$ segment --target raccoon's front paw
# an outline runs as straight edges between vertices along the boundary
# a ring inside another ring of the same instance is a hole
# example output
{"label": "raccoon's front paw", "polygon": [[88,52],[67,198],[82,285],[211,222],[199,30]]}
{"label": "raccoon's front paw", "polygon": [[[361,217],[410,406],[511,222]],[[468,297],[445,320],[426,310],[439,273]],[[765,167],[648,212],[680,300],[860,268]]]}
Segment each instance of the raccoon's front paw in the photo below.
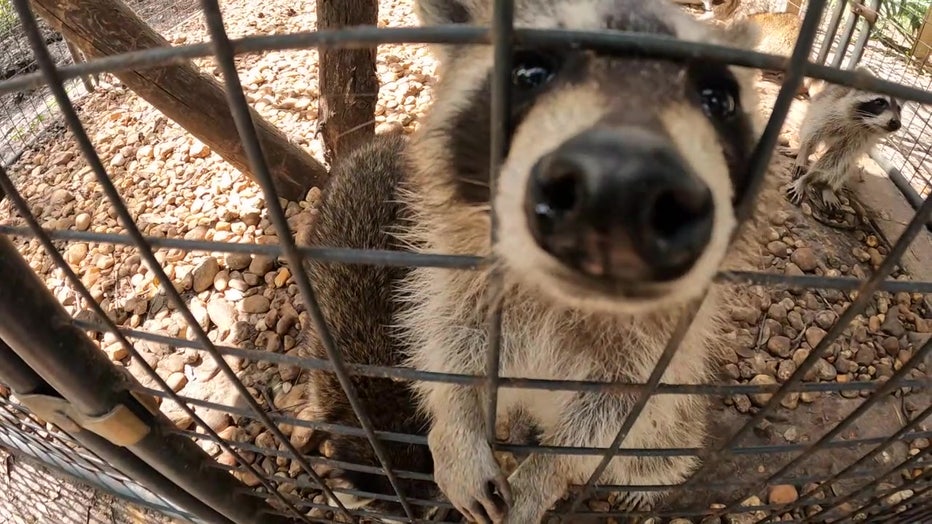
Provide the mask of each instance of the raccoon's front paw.
{"label": "raccoon's front paw", "polygon": [[804,198],[805,192],[805,188],[803,184],[802,185],[798,179],[797,181],[790,184],[786,187],[785,192],[786,196],[789,201],[795,205],[800,205]]}
{"label": "raccoon's front paw", "polygon": [[821,197],[824,209],[829,212],[833,212],[837,210],[841,207],[841,202],[839,198],[835,192],[830,189],[826,188],[821,191]]}
{"label": "raccoon's front paw", "polygon": [[507,480],[501,471],[488,444],[480,434],[466,435],[460,432],[449,433],[438,431],[436,427],[428,434],[428,441],[434,462],[434,477],[438,486],[454,507],[470,521],[482,524],[499,524],[503,522],[512,503],[511,491]]}

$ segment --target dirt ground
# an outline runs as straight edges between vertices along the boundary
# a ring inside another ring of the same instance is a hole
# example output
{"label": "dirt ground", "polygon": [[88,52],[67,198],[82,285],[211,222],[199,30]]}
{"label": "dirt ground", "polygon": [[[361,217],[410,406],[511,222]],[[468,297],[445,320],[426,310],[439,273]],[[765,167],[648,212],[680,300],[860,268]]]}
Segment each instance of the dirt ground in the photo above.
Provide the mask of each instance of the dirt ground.
{"label": "dirt ground", "polygon": [[[80,117],[131,212],[146,235],[257,244],[276,242],[260,190],[199,142],[106,74],[102,87],[79,101]],[[212,341],[238,347],[304,357],[295,347],[299,330],[310,324],[288,267],[272,257],[163,250],[156,255]],[[772,273],[867,277],[890,249],[885,240],[849,206],[841,219],[845,229],[829,227],[814,218],[812,205],[791,206],[778,189],[789,177],[793,137],[806,105],[804,99],[795,102],[786,129],[789,145],[773,156],[770,187],[761,195],[758,228],[761,233],[749,268]],[[733,323],[719,381],[732,384],[784,382],[852,301],[850,293],[750,286],[731,313]],[[918,294],[879,292],[806,377],[805,383],[843,383],[884,380],[904,365],[932,333],[932,317]],[[61,133],[24,154],[9,171],[41,223],[47,228],[110,233],[125,232],[69,134]],[[124,326],[184,339],[191,333],[133,246],[61,241],[60,248],[93,295]],[[319,160],[324,157],[314,134],[317,118],[316,50],[300,50],[239,57],[237,62],[247,98],[256,110]],[[380,46],[377,67],[381,83],[377,107],[377,133],[397,128],[412,133],[431,96],[435,64],[422,45]],[[781,409],[743,443],[746,447],[813,443],[860,403],[867,392],[849,391],[819,394],[791,394]],[[183,397],[242,408],[243,404],[211,359],[192,349],[141,341],[138,345],[146,361]],[[258,401],[267,409],[302,418],[309,403],[304,377],[295,367],[231,358],[227,360]],[[230,35],[283,33],[314,28],[314,0],[228,1],[222,3]],[[841,436],[845,439],[890,435],[931,401],[927,390],[903,388],[859,419]],[[35,241],[16,237],[17,246],[72,315],[88,320],[86,305]],[[195,410],[222,438],[277,449],[273,435],[250,417],[199,407]],[[791,454],[744,455],[731,459],[710,474],[709,481],[765,477],[785,463]],[[767,395],[736,395],[714,400],[713,429],[733,432],[764,404]],[[795,476],[827,477],[869,450],[836,447],[812,457]],[[929,421],[900,446],[895,446],[868,474],[880,472],[929,446]],[[313,188],[302,202],[287,202],[286,213],[293,232],[303,232],[313,220],[319,191]],[[127,367],[145,387],[154,386],[111,335],[93,334],[114,362]],[[414,25],[409,0],[381,0],[380,25]],[[173,43],[198,41],[206,37],[202,21],[195,17],[165,32]],[[265,473],[297,477],[301,468],[287,459],[250,454]],[[724,503],[747,494],[719,491],[693,493],[690,503]],[[160,407],[181,429],[193,429],[193,421],[169,400]],[[232,457],[204,438],[198,442],[222,463],[233,466]],[[0,204],[0,225],[22,225],[6,201]],[[284,484],[282,489],[309,500],[322,501],[318,492]],[[299,449],[308,443],[308,432],[282,427]],[[766,114],[775,93],[774,86],[761,83]],[[927,363],[921,363],[910,378],[927,381]],[[898,474],[884,481],[892,488],[905,479]],[[196,62],[216,75],[211,59]],[[248,485],[258,485],[257,478],[240,475]],[[800,483],[791,486],[795,494],[809,487]],[[893,278],[907,279],[911,276],[898,269]],[[765,502],[772,491],[763,491],[757,500]],[[727,435],[714,434],[713,444]]]}

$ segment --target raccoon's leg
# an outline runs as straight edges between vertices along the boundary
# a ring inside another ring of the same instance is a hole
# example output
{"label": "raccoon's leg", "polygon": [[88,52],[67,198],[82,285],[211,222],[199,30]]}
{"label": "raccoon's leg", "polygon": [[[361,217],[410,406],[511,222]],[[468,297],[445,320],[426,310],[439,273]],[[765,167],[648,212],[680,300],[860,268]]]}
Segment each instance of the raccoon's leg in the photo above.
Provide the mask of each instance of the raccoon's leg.
{"label": "raccoon's leg", "polygon": [[501,470],[486,439],[483,429],[485,425],[478,393],[475,389],[450,384],[431,384],[426,400],[432,419],[431,429],[428,435],[428,441],[434,462],[434,475],[436,483],[452,504],[465,516],[473,522],[484,524],[502,522],[512,503],[511,491],[507,480]]}
{"label": "raccoon's leg", "polygon": [[794,164],[792,175],[792,179],[795,180],[802,176],[805,171],[808,164],[808,158],[816,145],[818,137],[808,132],[804,128],[801,132],[799,149]]}

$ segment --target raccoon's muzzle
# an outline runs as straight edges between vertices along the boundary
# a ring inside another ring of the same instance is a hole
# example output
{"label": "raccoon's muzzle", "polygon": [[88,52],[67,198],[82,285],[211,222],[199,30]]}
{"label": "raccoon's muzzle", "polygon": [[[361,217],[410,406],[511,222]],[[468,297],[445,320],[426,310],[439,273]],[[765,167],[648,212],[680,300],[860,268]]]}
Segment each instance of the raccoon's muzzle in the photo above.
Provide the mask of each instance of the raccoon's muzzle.
{"label": "raccoon's muzzle", "polygon": [[573,137],[539,160],[532,169],[526,193],[525,212],[531,234],[540,247],[574,272],[619,284],[636,284],[669,281],[686,274],[703,253],[711,238],[714,206],[711,191],[684,162],[667,137],[643,127],[625,126],[612,128],[595,127]]}

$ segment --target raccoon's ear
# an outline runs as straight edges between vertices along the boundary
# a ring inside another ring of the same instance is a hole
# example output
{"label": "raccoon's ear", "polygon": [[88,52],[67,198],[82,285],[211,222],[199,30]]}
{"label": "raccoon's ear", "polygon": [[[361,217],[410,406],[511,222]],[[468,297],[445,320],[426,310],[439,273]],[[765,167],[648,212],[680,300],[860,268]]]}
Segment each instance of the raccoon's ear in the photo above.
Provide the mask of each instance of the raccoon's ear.
{"label": "raccoon's ear", "polygon": [[450,24],[468,24],[472,22],[474,17],[470,10],[470,0],[416,0],[415,5],[415,12],[422,26],[428,26]]}

